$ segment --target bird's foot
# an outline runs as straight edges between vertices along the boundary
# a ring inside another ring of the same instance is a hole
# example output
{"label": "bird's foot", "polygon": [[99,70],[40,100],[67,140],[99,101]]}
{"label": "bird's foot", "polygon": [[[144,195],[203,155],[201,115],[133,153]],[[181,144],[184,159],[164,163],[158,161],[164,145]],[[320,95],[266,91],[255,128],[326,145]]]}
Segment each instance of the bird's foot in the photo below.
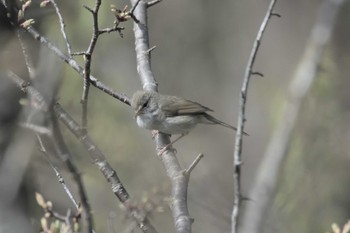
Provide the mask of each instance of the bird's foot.
{"label": "bird's foot", "polygon": [[173,143],[171,143],[169,144],[164,147],[159,149],[159,151],[157,153],[158,156],[162,156],[164,153],[166,151],[170,149],[171,149],[176,155],[177,151],[175,148],[171,148],[171,147]]}
{"label": "bird's foot", "polygon": [[[160,148],[160,149],[157,154],[159,155],[157,156],[161,156],[166,150],[170,149],[171,146],[176,142],[189,133],[185,133],[181,135],[173,141],[169,143],[169,144],[162,148]],[[171,148],[176,155],[177,151],[177,150],[173,148]]]}

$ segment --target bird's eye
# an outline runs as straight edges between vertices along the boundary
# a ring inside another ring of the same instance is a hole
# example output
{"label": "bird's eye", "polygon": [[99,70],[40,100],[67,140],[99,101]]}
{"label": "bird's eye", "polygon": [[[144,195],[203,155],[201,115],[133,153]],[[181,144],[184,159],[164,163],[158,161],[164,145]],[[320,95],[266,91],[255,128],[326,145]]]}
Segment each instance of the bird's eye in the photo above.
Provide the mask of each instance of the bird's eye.
{"label": "bird's eye", "polygon": [[142,108],[144,108],[148,105],[148,101],[146,101],[142,106]]}

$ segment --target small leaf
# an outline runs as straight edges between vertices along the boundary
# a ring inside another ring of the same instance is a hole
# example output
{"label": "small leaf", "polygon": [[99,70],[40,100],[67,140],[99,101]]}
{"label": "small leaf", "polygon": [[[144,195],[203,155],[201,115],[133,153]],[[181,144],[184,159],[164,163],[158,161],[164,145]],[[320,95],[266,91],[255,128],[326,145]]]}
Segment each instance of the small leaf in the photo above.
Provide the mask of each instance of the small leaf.
{"label": "small leaf", "polygon": [[80,228],[79,223],[75,222],[73,226],[73,228],[74,232],[79,232]]}
{"label": "small leaf", "polygon": [[24,13],[26,9],[31,5],[32,1],[30,0],[26,1],[22,6],[22,10]]}
{"label": "small leaf", "polygon": [[48,210],[52,210],[53,204],[51,201],[47,201],[46,204],[46,206]]}
{"label": "small leaf", "polygon": [[45,218],[41,218],[40,223],[41,221],[41,226],[44,232],[48,232],[49,228],[48,230],[47,219]]}
{"label": "small leaf", "polygon": [[24,98],[22,98],[19,100],[19,104],[23,106],[27,106],[29,102],[28,99]]}
{"label": "small leaf", "polygon": [[44,197],[39,193],[37,191],[35,194],[36,200],[39,206],[40,206],[45,209],[47,207],[46,204]]}
{"label": "small leaf", "polygon": [[350,221],[349,221],[344,225],[342,233],[349,233],[350,231]]}
{"label": "small leaf", "polygon": [[333,223],[332,226],[331,226],[334,233],[340,233],[340,229],[337,224]]}
{"label": "small leaf", "polygon": [[22,20],[23,20],[24,16],[24,12],[21,10],[19,10],[18,13],[17,20],[18,22]]}
{"label": "small leaf", "polygon": [[27,28],[35,23],[35,20],[33,19],[29,19],[25,21],[21,24],[22,27],[26,29]]}

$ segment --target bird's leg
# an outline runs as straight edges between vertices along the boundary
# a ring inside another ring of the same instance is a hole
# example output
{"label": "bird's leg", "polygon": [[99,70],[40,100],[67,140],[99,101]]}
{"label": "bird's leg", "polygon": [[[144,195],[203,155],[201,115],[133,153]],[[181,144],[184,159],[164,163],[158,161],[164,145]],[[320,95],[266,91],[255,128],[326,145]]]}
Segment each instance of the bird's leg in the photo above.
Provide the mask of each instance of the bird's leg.
{"label": "bird's leg", "polygon": [[168,144],[164,147],[159,150],[157,154],[159,155],[157,156],[160,156],[167,150],[176,142],[180,140],[180,139],[188,134],[189,133],[186,133],[182,134],[177,138]]}
{"label": "bird's leg", "polygon": [[153,130],[151,131],[152,133],[152,139],[154,140],[159,133],[159,131],[157,130]]}

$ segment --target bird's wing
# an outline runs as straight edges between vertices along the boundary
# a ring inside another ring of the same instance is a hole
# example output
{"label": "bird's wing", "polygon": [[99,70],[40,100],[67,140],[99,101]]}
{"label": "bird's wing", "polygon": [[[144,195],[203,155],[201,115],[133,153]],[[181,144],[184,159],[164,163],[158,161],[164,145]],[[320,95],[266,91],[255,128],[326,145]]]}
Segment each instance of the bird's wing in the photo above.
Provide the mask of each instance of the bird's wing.
{"label": "bird's wing", "polygon": [[171,99],[167,99],[166,101],[162,101],[160,104],[160,108],[164,111],[166,116],[176,116],[183,115],[196,114],[200,114],[209,111],[213,111],[213,110],[198,103],[178,97],[173,96]]}

